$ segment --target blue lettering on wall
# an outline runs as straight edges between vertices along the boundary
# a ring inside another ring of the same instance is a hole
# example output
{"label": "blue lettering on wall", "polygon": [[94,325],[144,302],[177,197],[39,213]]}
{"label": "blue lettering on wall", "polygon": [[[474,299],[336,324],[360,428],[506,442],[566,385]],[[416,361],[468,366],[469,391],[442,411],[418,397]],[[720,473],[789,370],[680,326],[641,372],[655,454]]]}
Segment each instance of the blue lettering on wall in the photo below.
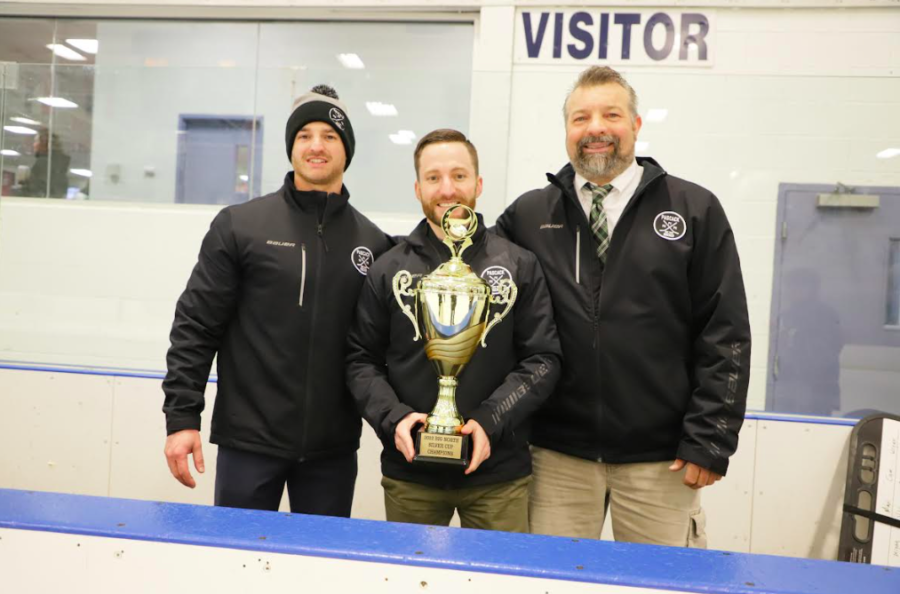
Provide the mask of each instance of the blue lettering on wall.
{"label": "blue lettering on wall", "polygon": [[601,13],[600,30],[600,36],[598,56],[601,59],[607,59],[609,24],[609,13]]}
{"label": "blue lettering on wall", "polygon": [[554,39],[553,58],[561,58],[562,42],[563,13],[555,13],[554,28]]}
{"label": "blue lettering on wall", "polygon": [[623,26],[622,37],[622,51],[621,58],[624,60],[630,59],[631,33],[631,26],[641,23],[641,15],[636,13],[615,14],[614,23]]}
{"label": "blue lettering on wall", "polygon": [[571,18],[569,24],[569,31],[571,36],[582,43],[582,47],[579,48],[576,44],[568,44],[567,48],[570,56],[576,59],[582,60],[590,56],[593,51],[594,39],[588,30],[578,27],[582,24],[589,26],[593,25],[593,18],[588,12],[577,12]]}
{"label": "blue lettering on wall", "polygon": [[541,13],[537,32],[534,36],[532,27],[531,12],[523,12],[523,22],[525,30],[525,39],[528,58],[535,58],[539,56],[541,46],[549,17],[549,13],[545,12]]}
{"label": "blue lettering on wall", "polygon": [[[706,16],[698,13],[686,13],[682,15],[681,24],[681,37],[682,41],[679,53],[679,60],[687,60],[688,48],[689,44],[697,45],[698,49],[698,58],[701,60],[707,60],[707,47],[705,38],[709,31],[709,22]],[[694,34],[689,33],[691,25],[699,25],[700,29],[698,33]]]}
{"label": "blue lettering on wall", "polygon": [[[664,13],[655,13],[646,23],[644,31],[644,46],[646,54],[652,59],[657,61],[666,59],[671,52],[674,44],[674,24],[670,16]],[[662,48],[658,50],[653,46],[652,41],[653,30],[658,25],[663,25],[665,32],[665,41]]]}
{"label": "blue lettering on wall", "polygon": [[[591,13],[582,10],[574,12],[541,12],[521,11],[527,58],[540,58],[544,41],[547,37],[551,14],[553,18],[552,45],[552,58],[557,59],[562,58],[564,46],[568,56],[576,60],[590,59],[596,45],[596,57],[601,60],[609,60],[610,22],[621,27],[622,42],[620,56],[613,55],[611,59],[632,60],[632,32],[636,27],[640,33],[643,16],[651,12],[599,13],[598,26],[594,29],[595,19]],[[681,39],[678,55],[678,61],[695,60],[708,61],[709,48],[706,40],[710,30],[709,17],[699,13],[680,13],[674,16],[663,12],[654,12],[643,26],[643,45],[635,45],[636,50],[645,52],[636,59],[645,60],[644,56],[656,62],[674,59],[673,48],[679,32]],[[654,34],[659,45],[660,36],[658,32],[661,28],[663,32],[661,46],[654,45]],[[696,46],[696,56],[689,57],[691,46]],[[676,25],[675,18],[680,18],[680,23]]]}

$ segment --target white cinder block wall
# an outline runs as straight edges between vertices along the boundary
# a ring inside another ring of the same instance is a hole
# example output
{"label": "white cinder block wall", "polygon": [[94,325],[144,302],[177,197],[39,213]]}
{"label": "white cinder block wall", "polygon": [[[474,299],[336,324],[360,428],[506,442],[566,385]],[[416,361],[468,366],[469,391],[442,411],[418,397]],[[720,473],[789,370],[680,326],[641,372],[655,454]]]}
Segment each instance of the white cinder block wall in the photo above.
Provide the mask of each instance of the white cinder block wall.
{"label": "white cinder block wall", "polygon": [[[874,154],[900,140],[900,14],[883,2],[881,8],[863,8],[863,3],[808,9],[718,8],[705,1],[698,12],[715,13],[714,64],[710,66],[622,66],[639,93],[642,109],[668,108],[665,122],[646,122],[641,135],[649,153],[672,173],[707,186],[721,198],[736,231],[750,302],[754,341],[751,407],[764,404],[778,183],[784,182],[900,186],[900,168],[894,160],[876,160]],[[194,263],[201,238],[217,208],[133,203],[66,203],[4,198],[0,204],[0,360],[162,371],[174,304]],[[163,423],[158,379],[4,370],[0,380],[0,486],[206,503],[211,500],[212,472],[190,493],[170,479],[162,457]],[[833,558],[849,427],[787,423],[761,419],[747,422],[729,479],[707,492],[712,546],[725,549]],[[476,23],[469,130],[481,153],[485,190],[480,206],[490,220],[522,191],[545,183],[544,172],[557,170],[565,161],[560,108],[567,89],[585,63],[529,63],[516,48],[523,43],[522,14],[532,3],[444,2],[449,6],[471,10]],[[381,517],[381,499],[377,467],[378,445],[367,430],[362,456],[356,516]],[[388,233],[405,233],[419,216],[414,212],[375,219]],[[128,6],[148,3],[119,0],[120,16],[133,16]],[[783,515],[799,498],[805,502],[803,514]],[[387,4],[399,11],[424,8],[400,1]],[[611,7],[583,9],[597,14]],[[349,9],[336,18],[354,16]]]}

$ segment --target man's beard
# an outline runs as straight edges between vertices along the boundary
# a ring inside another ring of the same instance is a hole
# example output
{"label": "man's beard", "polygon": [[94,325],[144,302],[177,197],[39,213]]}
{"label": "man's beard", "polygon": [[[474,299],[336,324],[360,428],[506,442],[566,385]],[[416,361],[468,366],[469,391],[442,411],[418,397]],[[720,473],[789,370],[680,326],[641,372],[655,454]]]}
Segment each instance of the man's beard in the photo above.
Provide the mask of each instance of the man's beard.
{"label": "man's beard", "polygon": [[[619,151],[620,139],[612,135],[585,137],[579,141],[576,150],[576,158],[572,164],[577,173],[587,179],[594,179],[598,178],[611,179],[615,178],[629,166],[634,158],[634,152],[627,155]],[[613,148],[612,152],[606,153],[584,154],[583,149],[588,143],[611,143]]]}
{"label": "man's beard", "polygon": [[[439,228],[441,228],[441,217],[437,217],[437,211],[440,200],[430,206],[426,207],[423,206],[423,211],[427,219],[432,223]],[[476,197],[473,195],[471,196],[457,196],[456,201],[458,204],[467,206],[475,210]],[[461,209],[454,212],[454,218],[460,218],[465,216],[465,212]]]}

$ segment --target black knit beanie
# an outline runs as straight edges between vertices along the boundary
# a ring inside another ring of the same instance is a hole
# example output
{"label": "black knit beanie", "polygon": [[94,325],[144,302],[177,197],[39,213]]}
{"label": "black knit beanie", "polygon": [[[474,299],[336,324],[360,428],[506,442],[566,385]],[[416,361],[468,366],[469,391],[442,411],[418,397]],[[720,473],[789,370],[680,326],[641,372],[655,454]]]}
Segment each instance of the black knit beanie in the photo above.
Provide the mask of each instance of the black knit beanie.
{"label": "black knit beanie", "polygon": [[329,87],[320,85],[295,100],[292,113],[287,122],[285,139],[288,159],[291,160],[293,144],[297,134],[305,125],[311,122],[324,122],[332,126],[342,140],[346,155],[345,170],[349,167],[355,148],[355,138],[346,107],[338,98],[337,94]]}

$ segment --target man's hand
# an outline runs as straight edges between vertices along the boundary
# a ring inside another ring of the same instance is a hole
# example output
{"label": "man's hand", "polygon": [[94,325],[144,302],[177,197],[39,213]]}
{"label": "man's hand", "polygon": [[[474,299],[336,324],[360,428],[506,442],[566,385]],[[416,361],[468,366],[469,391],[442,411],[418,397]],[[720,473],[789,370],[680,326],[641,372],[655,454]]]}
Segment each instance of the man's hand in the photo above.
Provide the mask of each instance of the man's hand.
{"label": "man's hand", "polygon": [[172,434],[167,437],[164,451],[170,471],[177,480],[189,488],[195,488],[196,483],[189,470],[189,465],[187,459],[187,454],[193,454],[194,465],[199,473],[204,473],[205,468],[199,431],[191,429],[185,429]]}
{"label": "man's hand", "polygon": [[408,462],[412,462],[415,454],[414,442],[412,438],[412,431],[414,426],[420,423],[424,423],[427,418],[427,414],[414,412],[407,415],[396,425],[394,439],[396,448],[405,458]]}
{"label": "man's hand", "polygon": [[682,482],[687,486],[693,489],[700,489],[704,487],[712,485],[724,477],[714,472],[690,462],[686,462],[677,458],[669,468],[669,470],[677,472],[686,466],[686,471]]}
{"label": "man's hand", "polygon": [[470,463],[465,472],[466,475],[470,474],[477,470],[481,463],[488,459],[491,454],[490,440],[483,428],[476,420],[470,419],[463,427],[460,432],[464,435],[471,435],[473,445]]}

